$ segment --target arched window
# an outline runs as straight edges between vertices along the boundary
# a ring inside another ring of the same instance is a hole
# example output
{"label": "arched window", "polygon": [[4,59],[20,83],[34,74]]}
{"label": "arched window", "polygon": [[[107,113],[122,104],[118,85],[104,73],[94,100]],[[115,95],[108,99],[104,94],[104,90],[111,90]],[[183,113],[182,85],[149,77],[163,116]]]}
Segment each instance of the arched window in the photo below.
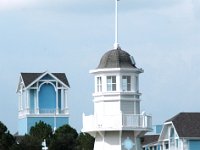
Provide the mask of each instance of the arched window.
{"label": "arched window", "polygon": [[45,83],[41,85],[39,92],[39,105],[40,113],[51,113],[55,112],[56,106],[56,94],[55,89],[53,85],[49,83]]}

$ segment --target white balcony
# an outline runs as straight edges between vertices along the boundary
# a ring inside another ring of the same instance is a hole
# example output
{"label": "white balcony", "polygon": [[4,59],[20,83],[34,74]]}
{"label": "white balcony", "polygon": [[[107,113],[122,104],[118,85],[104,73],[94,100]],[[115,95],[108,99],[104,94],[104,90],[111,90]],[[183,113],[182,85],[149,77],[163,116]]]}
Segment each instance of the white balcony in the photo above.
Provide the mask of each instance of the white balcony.
{"label": "white balcony", "polygon": [[18,113],[19,118],[23,117],[27,115],[48,115],[46,116],[50,115],[48,116],[57,115],[65,115],[69,114],[69,113],[68,109],[57,109],[59,110],[53,109],[37,109],[39,110],[35,109],[37,110],[31,109],[23,109],[25,110],[20,110]]}
{"label": "white balcony", "polygon": [[102,116],[98,115],[94,115],[88,116],[83,115],[83,127],[82,131],[85,132],[101,131],[118,130],[141,130],[148,131],[152,129],[152,118],[150,115],[142,114],[121,114],[117,115],[109,115],[111,116],[106,115]]}

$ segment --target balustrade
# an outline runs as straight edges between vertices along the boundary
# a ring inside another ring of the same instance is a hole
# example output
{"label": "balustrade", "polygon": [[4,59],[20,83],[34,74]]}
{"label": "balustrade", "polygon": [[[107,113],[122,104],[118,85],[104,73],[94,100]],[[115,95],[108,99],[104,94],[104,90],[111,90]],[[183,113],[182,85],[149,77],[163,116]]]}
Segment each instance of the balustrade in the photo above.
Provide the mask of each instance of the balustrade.
{"label": "balustrade", "polygon": [[59,108],[58,113],[56,113],[56,109],[39,109],[38,111],[33,109],[23,109],[25,110],[20,110],[19,112],[19,116],[30,115],[28,114],[32,115],[47,114],[51,115],[55,114],[62,114],[60,115],[64,114],[68,114],[68,109],[60,109]]}
{"label": "balustrade", "polygon": [[87,116],[83,115],[83,130],[117,130],[121,128],[125,128],[129,129],[140,130],[144,129],[145,131],[146,129],[148,130],[152,128],[152,118],[150,115],[142,114],[121,114],[117,115],[95,115]]}

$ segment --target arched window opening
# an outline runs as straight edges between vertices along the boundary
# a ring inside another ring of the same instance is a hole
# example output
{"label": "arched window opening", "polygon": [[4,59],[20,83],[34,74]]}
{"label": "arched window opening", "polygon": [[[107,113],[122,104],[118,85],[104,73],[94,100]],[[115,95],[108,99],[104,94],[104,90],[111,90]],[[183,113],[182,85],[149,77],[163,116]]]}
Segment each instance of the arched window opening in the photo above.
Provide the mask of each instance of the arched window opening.
{"label": "arched window opening", "polygon": [[44,83],[46,84],[41,85],[39,93],[39,112],[42,113],[54,113],[56,109],[56,94],[55,89],[53,85],[49,83]]}

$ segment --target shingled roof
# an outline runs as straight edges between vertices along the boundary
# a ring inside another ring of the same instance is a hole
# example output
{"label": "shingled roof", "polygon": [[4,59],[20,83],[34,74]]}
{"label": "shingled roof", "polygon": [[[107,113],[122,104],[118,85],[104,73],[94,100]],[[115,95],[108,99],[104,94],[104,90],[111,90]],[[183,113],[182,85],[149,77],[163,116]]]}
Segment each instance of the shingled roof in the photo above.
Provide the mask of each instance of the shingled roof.
{"label": "shingled roof", "polygon": [[[24,82],[26,88],[28,85],[29,85],[43,74],[45,73],[21,73],[22,78]],[[66,73],[51,73],[66,85],[69,87],[70,87],[69,83],[65,74]]]}
{"label": "shingled roof", "polygon": [[132,63],[134,62],[132,62],[130,54],[125,51],[121,50],[121,48],[116,48],[118,49],[114,49],[107,52],[103,55],[97,68],[99,69],[106,68],[136,68],[135,64]]}
{"label": "shingled roof", "polygon": [[183,113],[180,113],[168,120],[165,122],[172,122],[175,127],[176,130],[178,135],[180,136],[178,137],[200,137],[200,113],[191,112],[187,113],[181,112]]}
{"label": "shingled roof", "polygon": [[141,144],[144,145],[150,144],[158,142],[159,135],[146,135],[142,137],[141,140]]}
{"label": "shingled roof", "polygon": [[43,74],[41,73],[21,73],[22,78],[26,87],[39,77],[39,76]]}

